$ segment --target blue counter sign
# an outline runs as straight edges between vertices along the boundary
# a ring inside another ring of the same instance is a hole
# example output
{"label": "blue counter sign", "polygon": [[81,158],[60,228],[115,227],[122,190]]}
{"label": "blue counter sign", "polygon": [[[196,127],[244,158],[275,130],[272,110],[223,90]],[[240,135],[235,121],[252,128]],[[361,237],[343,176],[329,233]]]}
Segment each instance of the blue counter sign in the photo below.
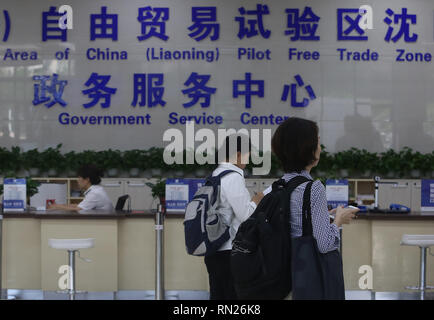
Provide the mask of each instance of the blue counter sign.
{"label": "blue counter sign", "polygon": [[434,211],[434,180],[422,179],[421,184],[421,211]]}
{"label": "blue counter sign", "polygon": [[166,179],[166,212],[177,212],[184,211],[189,201],[191,201],[193,197],[196,192],[204,183],[204,179]]}
{"label": "blue counter sign", "polygon": [[348,180],[344,179],[341,180],[329,179],[326,182],[326,192],[327,204],[332,206],[333,209],[339,206],[348,206]]}
{"label": "blue counter sign", "polygon": [[7,178],[4,179],[3,202],[3,207],[5,212],[10,211],[24,211],[26,208],[26,179],[21,179]]}

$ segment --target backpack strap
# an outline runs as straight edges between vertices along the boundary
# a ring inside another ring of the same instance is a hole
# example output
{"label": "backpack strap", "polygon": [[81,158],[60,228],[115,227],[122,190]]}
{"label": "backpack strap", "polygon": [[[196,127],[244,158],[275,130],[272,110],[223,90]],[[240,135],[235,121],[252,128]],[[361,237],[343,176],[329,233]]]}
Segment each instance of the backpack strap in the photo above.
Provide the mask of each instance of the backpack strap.
{"label": "backpack strap", "polygon": [[[278,180],[274,182],[272,186],[272,190],[274,190],[284,188],[285,190],[285,195],[282,199],[284,206],[286,212],[287,210],[288,214],[284,216],[285,223],[289,225],[290,228],[290,225],[289,218],[291,215],[290,205],[290,201],[292,194],[292,192],[300,185],[306,182],[312,181],[312,180],[304,176],[298,175],[291,179],[287,182],[283,179]],[[289,202],[287,196],[287,195],[289,195]]]}
{"label": "backpack strap", "polygon": [[218,177],[220,179],[227,174],[232,173],[230,172],[235,172],[241,175],[242,174],[237,171],[233,170],[224,170],[224,171],[217,175],[216,177]]}
{"label": "backpack strap", "polygon": [[205,183],[212,180],[217,181],[218,181],[218,184],[220,184],[220,181],[222,177],[232,172],[235,172],[241,175],[242,174],[237,171],[233,170],[224,170],[219,174],[215,176],[212,176],[212,174],[206,178],[206,182]]}
{"label": "backpack strap", "polygon": [[313,235],[312,217],[311,214],[311,191],[312,183],[314,182],[309,182],[306,187],[304,193],[303,198],[302,219],[302,225],[303,231],[302,236],[306,236]]}
{"label": "backpack strap", "polygon": [[[216,186],[221,184],[221,178],[230,173],[235,172],[241,175],[242,176],[238,171],[232,170],[224,170],[224,171],[215,176],[209,176],[206,180],[208,181],[206,182],[214,180],[211,183],[211,185]],[[217,196],[218,188],[214,188],[212,198],[212,203],[213,203],[217,200]]]}
{"label": "backpack strap", "polygon": [[300,175],[297,176],[291,179],[286,183],[286,187],[287,191],[291,193],[300,185],[304,183],[312,180]]}

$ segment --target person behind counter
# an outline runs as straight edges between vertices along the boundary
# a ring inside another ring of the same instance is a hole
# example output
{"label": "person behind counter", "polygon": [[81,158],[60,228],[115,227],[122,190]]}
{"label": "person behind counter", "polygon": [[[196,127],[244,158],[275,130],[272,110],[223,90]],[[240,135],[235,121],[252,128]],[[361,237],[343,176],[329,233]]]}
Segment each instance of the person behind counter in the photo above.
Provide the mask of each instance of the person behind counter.
{"label": "person behind counter", "polygon": [[66,205],[58,204],[52,204],[47,207],[48,210],[66,210],[70,211],[91,210],[106,210],[108,211],[113,210],[113,205],[106,192],[103,187],[99,185],[104,172],[92,164],[88,164],[81,167],[78,171],[78,186],[84,193],[84,200],[77,204],[70,204]]}

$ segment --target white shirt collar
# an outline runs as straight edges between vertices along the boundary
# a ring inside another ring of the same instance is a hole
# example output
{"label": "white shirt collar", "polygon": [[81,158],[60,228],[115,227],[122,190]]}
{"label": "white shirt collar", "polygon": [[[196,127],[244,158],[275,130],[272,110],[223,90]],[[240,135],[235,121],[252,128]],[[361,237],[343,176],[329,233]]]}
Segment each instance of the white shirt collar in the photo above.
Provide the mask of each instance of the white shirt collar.
{"label": "white shirt collar", "polygon": [[219,165],[219,167],[231,170],[236,171],[242,175],[244,178],[244,170],[238,167],[231,163],[227,162],[221,162]]}
{"label": "white shirt collar", "polygon": [[95,185],[91,185],[84,193],[84,197],[85,196],[91,191],[94,186]]}

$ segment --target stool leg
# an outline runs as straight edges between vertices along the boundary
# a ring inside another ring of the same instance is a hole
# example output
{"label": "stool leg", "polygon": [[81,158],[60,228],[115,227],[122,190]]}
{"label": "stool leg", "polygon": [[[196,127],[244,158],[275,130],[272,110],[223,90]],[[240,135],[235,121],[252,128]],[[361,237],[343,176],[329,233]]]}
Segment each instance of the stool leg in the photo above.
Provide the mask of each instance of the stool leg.
{"label": "stool leg", "polygon": [[75,300],[75,251],[73,250],[68,250],[69,266],[69,286],[70,284],[69,292],[69,296],[70,300]]}
{"label": "stool leg", "polygon": [[421,289],[420,295],[421,293],[420,298],[422,300],[424,300],[425,296],[426,282],[426,252],[427,248],[425,247],[420,247],[421,249],[421,256],[420,263],[421,267],[420,272],[420,291]]}

